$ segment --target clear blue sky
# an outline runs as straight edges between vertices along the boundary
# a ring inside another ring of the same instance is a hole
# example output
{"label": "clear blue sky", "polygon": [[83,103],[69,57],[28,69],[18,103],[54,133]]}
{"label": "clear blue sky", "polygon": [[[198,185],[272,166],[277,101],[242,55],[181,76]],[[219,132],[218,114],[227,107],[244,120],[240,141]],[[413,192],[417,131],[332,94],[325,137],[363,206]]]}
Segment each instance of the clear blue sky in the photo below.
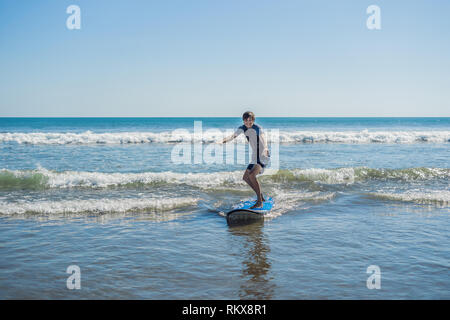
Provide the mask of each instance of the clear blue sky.
{"label": "clear blue sky", "polygon": [[[167,0],[151,1],[64,0],[32,1],[0,0],[0,116],[239,116],[247,109],[253,110],[257,116],[450,116],[450,0],[395,1],[331,0],[326,1],[244,0]],[[66,25],[66,7],[76,3],[81,9],[81,30],[67,30]],[[366,8],[373,3],[381,8],[381,30],[368,30]]]}

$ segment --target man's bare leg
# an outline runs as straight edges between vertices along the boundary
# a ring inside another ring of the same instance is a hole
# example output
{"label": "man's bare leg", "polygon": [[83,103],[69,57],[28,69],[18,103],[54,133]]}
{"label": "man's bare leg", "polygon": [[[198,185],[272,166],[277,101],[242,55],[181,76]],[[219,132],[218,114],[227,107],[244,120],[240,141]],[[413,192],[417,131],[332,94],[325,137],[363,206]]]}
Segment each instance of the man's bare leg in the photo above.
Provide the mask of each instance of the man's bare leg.
{"label": "man's bare leg", "polygon": [[251,209],[258,208],[262,207],[262,201],[263,201],[262,197],[259,183],[257,179],[256,180],[256,175],[260,172],[262,168],[259,164],[255,164],[253,168],[250,172],[248,176],[248,177],[254,188],[254,190],[257,196],[257,200],[255,204],[251,208]]}
{"label": "man's bare leg", "polygon": [[254,191],[256,194],[256,190],[255,187],[252,182],[249,178],[250,170],[247,169],[244,174],[243,179]]}
{"label": "man's bare leg", "polygon": [[[251,180],[250,180],[249,176],[251,171],[247,169],[244,174],[243,179],[253,190],[256,194],[258,194],[257,187],[253,181]],[[262,201],[265,201],[265,199],[260,191]],[[254,167],[253,170],[255,169]],[[259,174],[259,171],[258,172]],[[258,185],[259,187],[259,184]]]}

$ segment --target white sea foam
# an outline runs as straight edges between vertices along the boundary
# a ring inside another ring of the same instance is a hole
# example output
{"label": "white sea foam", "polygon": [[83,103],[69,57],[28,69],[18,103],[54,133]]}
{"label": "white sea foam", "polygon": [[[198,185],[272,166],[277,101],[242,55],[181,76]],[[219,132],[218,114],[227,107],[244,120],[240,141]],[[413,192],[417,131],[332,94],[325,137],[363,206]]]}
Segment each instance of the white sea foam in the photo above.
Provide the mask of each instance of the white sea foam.
{"label": "white sea foam", "polygon": [[423,191],[409,191],[401,193],[385,193],[387,192],[370,193],[369,196],[377,198],[397,201],[408,202],[412,202],[420,204],[429,204],[436,205],[442,207],[450,207],[450,191],[446,190],[427,190]]}
{"label": "white sea foam", "polygon": [[356,174],[354,168],[325,169],[316,168],[309,169],[294,169],[292,172],[297,179],[308,181],[313,181],[330,184],[349,184],[354,183]]}
{"label": "white sea foam", "polygon": [[[22,144],[43,145],[62,145],[73,144],[77,145],[94,144],[132,144],[165,143],[191,142],[218,143],[224,137],[220,132],[204,131],[202,135],[196,136],[185,129],[185,132],[176,131],[170,132],[116,132],[96,133],[89,131],[78,133],[66,133],[44,132],[22,133],[18,132],[6,133],[0,133],[0,143],[10,142],[14,142]],[[357,131],[281,131],[278,137],[267,130],[268,142],[295,143],[334,143],[357,144],[383,143],[392,144],[437,143],[445,143],[450,142],[450,131],[371,131],[367,130]],[[238,139],[238,143],[246,143],[242,134]]]}
{"label": "white sea foam", "polygon": [[279,189],[273,190],[274,194],[274,200],[276,204],[273,210],[268,213],[265,218],[269,219],[274,218],[292,210],[297,209],[297,210],[306,209],[302,205],[306,203],[315,202],[330,201],[336,196],[336,192],[323,192],[315,191],[311,192],[299,190],[295,191],[286,191]]}
{"label": "white sea foam", "polygon": [[[243,171],[228,171],[201,173],[180,173],[168,171],[164,172],[118,173],[71,171],[57,172],[42,168],[35,170],[10,170],[4,169],[0,170],[0,188],[5,190],[14,189],[71,188],[77,187],[88,188],[131,187],[156,184],[165,184],[186,185],[203,189],[233,189],[246,188],[246,183],[242,180]],[[371,179],[384,180],[423,181],[437,179],[450,179],[450,169],[442,168],[418,168],[396,169],[374,169],[362,167],[350,168],[323,169],[319,168],[281,170],[273,175],[260,176],[262,183],[288,183],[292,181],[304,181],[331,184],[352,184],[356,181],[366,181]]]}
{"label": "white sea foam", "polygon": [[450,131],[375,131],[364,130],[360,131],[307,131],[285,132],[280,132],[280,142],[295,143],[334,143],[357,144],[384,143],[387,144],[397,144],[430,143],[443,143],[450,142]]}
{"label": "white sea foam", "polygon": [[12,202],[0,202],[0,214],[10,215],[13,214],[24,214],[28,213],[45,214],[93,213],[95,214],[116,213],[139,212],[153,213],[164,212],[196,204],[198,200],[195,198],[185,197],[183,198],[157,198],[135,199],[126,198],[124,199],[108,199],[76,200],[44,201],[23,201],[11,203]]}
{"label": "white sea foam", "polygon": [[41,168],[34,170],[10,170],[4,169],[0,170],[0,188],[7,189],[16,189],[63,188],[71,188],[75,187],[94,188],[102,188],[122,186],[130,186],[149,185],[161,183],[166,184],[184,184],[200,188],[209,188],[229,185],[234,187],[239,186],[244,186],[245,183],[242,179],[242,171],[226,172],[200,173],[178,173],[169,171],[163,172],[121,173],[113,173],[93,172],[71,171],[58,172]]}
{"label": "white sea foam", "polygon": [[37,171],[45,174],[49,178],[47,183],[49,187],[54,188],[87,187],[94,187],[102,188],[114,186],[119,186],[133,184],[141,184],[145,185],[159,183],[165,183],[184,184],[201,188],[205,188],[227,184],[237,185],[246,183],[242,179],[242,171],[228,172],[206,173],[189,173],[161,172],[127,173],[112,173],[90,172],[81,172],[69,171],[60,173],[49,171],[45,169],[41,169]]}
{"label": "white sea foam", "polygon": [[383,180],[395,180],[412,181],[440,179],[450,178],[450,169],[444,168],[424,168],[388,169],[381,168],[381,169],[362,167],[351,167],[347,168],[323,169],[320,168],[300,169],[294,169],[290,171],[297,180],[314,181],[329,184],[352,184],[356,181],[364,181],[372,179]]}

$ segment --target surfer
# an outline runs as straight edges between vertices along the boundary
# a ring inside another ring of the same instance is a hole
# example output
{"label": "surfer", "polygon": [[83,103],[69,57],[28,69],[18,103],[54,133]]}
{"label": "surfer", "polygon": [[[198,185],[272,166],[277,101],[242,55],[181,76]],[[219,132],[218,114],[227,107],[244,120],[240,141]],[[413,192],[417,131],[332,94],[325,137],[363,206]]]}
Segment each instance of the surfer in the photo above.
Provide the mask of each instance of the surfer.
{"label": "surfer", "polygon": [[260,186],[256,176],[264,172],[264,168],[268,163],[270,159],[270,155],[267,146],[267,142],[264,135],[262,127],[256,124],[255,123],[255,116],[253,112],[248,111],[243,114],[243,121],[244,125],[238,127],[234,134],[224,139],[222,143],[226,143],[234,139],[244,132],[244,134],[252,149],[252,158],[244,174],[243,179],[255,192],[257,196],[257,201],[250,209],[261,208],[262,206],[262,202],[266,200],[262,195]]}

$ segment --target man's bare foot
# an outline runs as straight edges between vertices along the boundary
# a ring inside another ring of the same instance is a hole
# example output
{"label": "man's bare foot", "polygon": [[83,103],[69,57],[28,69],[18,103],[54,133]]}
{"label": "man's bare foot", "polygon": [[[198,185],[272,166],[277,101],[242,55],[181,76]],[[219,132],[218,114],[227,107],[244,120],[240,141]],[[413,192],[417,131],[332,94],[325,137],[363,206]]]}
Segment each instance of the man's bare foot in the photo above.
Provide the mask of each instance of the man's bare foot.
{"label": "man's bare foot", "polygon": [[249,209],[253,209],[262,208],[262,202],[260,201],[258,202],[257,202]]}

